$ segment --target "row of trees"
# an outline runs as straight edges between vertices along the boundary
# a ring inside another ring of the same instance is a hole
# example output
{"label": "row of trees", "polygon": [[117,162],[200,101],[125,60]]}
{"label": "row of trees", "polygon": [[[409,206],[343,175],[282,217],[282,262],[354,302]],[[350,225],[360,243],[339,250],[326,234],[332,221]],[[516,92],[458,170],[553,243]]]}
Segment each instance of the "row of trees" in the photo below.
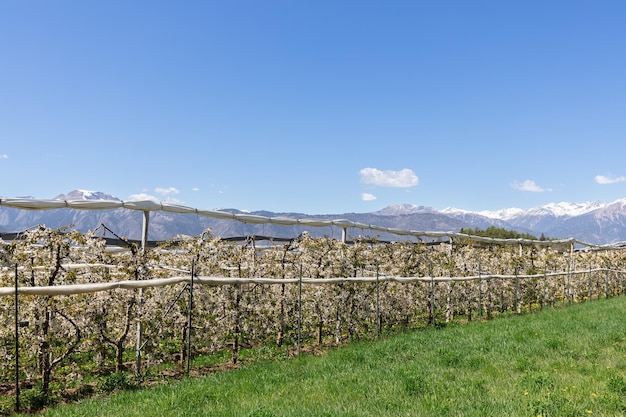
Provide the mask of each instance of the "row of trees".
{"label": "row of trees", "polygon": [[[131,243],[122,251],[111,251],[102,240],[89,233],[67,232],[41,227],[1,246],[4,267],[0,276],[0,287],[12,287],[15,278],[13,265],[17,265],[18,286],[33,287],[149,279],[194,275],[203,277],[299,279],[350,278],[366,277],[379,278],[367,283],[343,280],[333,284],[256,283],[194,286],[192,300],[188,283],[135,290],[115,290],[59,296],[19,295],[19,321],[26,325],[19,330],[20,380],[37,381],[40,391],[49,393],[53,382],[64,384],[98,374],[129,369],[134,357],[142,359],[134,364],[138,373],[173,359],[183,364],[187,356],[229,351],[231,361],[237,363],[242,347],[271,345],[291,352],[303,345],[336,344],[355,339],[371,338],[385,332],[460,319],[488,318],[504,312],[517,312],[619,294],[624,289],[623,252],[571,251],[547,246],[452,243],[432,244],[410,242],[378,243],[359,238],[349,245],[332,238],[314,238],[304,235],[289,242],[262,245],[253,239],[240,243],[225,242],[207,231],[200,236],[179,238],[147,251]],[[13,297],[0,297],[0,382],[9,383],[14,375]],[[421,281],[406,283],[385,277],[423,277]]]}
{"label": "row of trees", "polygon": [[539,238],[529,233],[521,233],[516,231],[490,225],[485,229],[477,228],[461,228],[459,233],[462,233],[475,236],[480,236],[493,238],[500,239],[519,239],[538,240],[542,241],[549,240],[542,232],[541,236]]}

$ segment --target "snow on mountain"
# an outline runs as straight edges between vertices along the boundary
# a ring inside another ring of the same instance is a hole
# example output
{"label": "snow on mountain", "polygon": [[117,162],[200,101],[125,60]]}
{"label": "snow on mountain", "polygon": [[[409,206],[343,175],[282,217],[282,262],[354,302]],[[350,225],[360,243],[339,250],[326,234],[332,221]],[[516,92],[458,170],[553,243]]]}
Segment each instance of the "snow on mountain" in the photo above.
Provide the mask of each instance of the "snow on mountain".
{"label": "snow on mountain", "polygon": [[454,207],[450,207],[441,211],[441,213],[457,216],[477,215],[485,217],[490,219],[505,220],[509,219],[525,212],[523,209],[517,208],[511,208],[503,209],[495,211],[480,211],[478,212],[455,208]]}
{"label": "snow on mountain", "polygon": [[66,201],[75,200],[110,200],[119,201],[120,199],[116,197],[102,192],[77,189],[72,191],[67,194],[60,194],[53,199],[58,200],[68,200]]}
{"label": "snow on mountain", "polygon": [[601,208],[605,205],[596,201],[590,201],[592,202],[576,203],[563,202],[559,203],[551,203],[541,206],[525,210],[520,208],[507,208],[494,211],[482,211],[478,213],[486,217],[508,221],[514,219],[522,217],[533,216],[575,217]]}
{"label": "snow on mountain", "polygon": [[518,208],[507,208],[494,211],[481,211],[477,213],[479,214],[492,219],[507,220],[523,214],[525,213],[525,210]]}
{"label": "snow on mountain", "polygon": [[619,199],[611,203],[606,204],[602,205],[603,210],[607,212],[617,212],[626,213],[626,198],[622,198],[624,199]]}
{"label": "snow on mountain", "polygon": [[430,207],[413,205],[409,204],[398,204],[394,205],[388,206],[380,210],[373,213],[374,214],[384,216],[389,216],[402,215],[413,214],[419,212],[434,212],[435,210]]}
{"label": "snow on mountain", "polygon": [[605,205],[594,200],[589,202],[579,203],[570,203],[566,202],[545,204],[547,205],[527,210],[523,215],[553,215],[557,217],[564,217],[562,216],[573,217],[585,214],[603,207]]}

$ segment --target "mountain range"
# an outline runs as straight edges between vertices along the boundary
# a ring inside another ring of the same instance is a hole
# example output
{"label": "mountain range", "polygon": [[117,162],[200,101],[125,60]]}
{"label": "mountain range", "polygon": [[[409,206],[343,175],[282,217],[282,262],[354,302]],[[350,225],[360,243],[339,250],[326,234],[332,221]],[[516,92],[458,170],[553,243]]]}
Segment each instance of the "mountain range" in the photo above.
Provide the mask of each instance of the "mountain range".
{"label": "mountain range", "polygon": [[[475,212],[453,208],[439,211],[429,207],[404,204],[388,206],[376,212],[312,215],[303,213],[258,211],[246,213],[270,217],[285,217],[301,219],[344,219],[360,223],[408,230],[457,232],[462,228],[476,228],[485,229],[491,225],[537,236],[543,235],[552,238],[574,238],[591,244],[606,244],[626,241],[626,198],[607,203],[594,202],[574,203],[553,203],[529,209],[510,208],[494,211]],[[67,208],[47,210],[24,210],[0,206],[0,232],[18,232],[40,224],[52,227],[70,226],[83,232],[94,229],[102,224],[119,236],[134,239],[140,239],[143,218],[140,211],[124,209],[104,210],[76,210]],[[342,231],[333,227],[319,228],[305,228],[301,226],[283,226],[271,224],[256,225],[230,220],[208,218],[195,215],[153,211],[150,216],[149,240],[161,240],[171,238],[178,234],[197,235],[210,228],[213,235],[225,237],[256,235],[291,238],[297,236],[305,230],[315,236],[325,235],[339,237]],[[57,195],[56,200],[120,200],[116,197],[102,192],[74,190],[66,194]],[[349,236],[372,235],[372,231],[353,229],[348,229]],[[379,235],[381,239],[397,239],[399,237]],[[223,209],[233,213],[244,213],[235,209]]]}

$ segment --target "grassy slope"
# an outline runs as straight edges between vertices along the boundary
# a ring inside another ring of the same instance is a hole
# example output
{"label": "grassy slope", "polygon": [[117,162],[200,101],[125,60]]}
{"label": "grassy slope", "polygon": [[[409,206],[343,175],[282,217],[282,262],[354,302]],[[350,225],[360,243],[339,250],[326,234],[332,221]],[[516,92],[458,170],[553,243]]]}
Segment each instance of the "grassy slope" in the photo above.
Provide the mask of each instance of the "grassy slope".
{"label": "grassy slope", "polygon": [[269,364],[254,364],[236,371],[226,372],[195,380],[190,379],[157,388],[119,394],[108,398],[50,410],[45,416],[392,416],[573,416],[590,415],[613,416],[626,415],[626,298],[622,297],[521,316],[397,335],[377,342],[354,343],[320,356],[310,356]]}

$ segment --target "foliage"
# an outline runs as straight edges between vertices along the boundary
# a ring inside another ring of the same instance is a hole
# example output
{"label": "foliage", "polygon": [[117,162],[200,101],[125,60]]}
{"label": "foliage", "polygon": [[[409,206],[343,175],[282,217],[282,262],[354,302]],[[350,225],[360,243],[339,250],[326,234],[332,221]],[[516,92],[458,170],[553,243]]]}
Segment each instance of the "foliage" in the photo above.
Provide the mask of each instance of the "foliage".
{"label": "foliage", "polygon": [[21,393],[20,400],[25,409],[31,411],[37,411],[50,404],[50,397],[49,393],[43,391],[38,387],[25,390]]}
{"label": "foliage", "polygon": [[[520,233],[516,231],[510,230],[503,228],[490,225],[486,229],[474,228],[461,228],[460,233],[476,236],[480,236],[487,237],[503,239],[521,239],[538,240],[534,235],[527,233]],[[545,237],[542,236],[541,240],[545,240]]]}
{"label": "foliage", "polygon": [[136,389],[137,387],[137,383],[131,380],[128,375],[122,372],[116,372],[107,376],[98,386],[101,391],[108,393],[115,391],[120,391]]}

